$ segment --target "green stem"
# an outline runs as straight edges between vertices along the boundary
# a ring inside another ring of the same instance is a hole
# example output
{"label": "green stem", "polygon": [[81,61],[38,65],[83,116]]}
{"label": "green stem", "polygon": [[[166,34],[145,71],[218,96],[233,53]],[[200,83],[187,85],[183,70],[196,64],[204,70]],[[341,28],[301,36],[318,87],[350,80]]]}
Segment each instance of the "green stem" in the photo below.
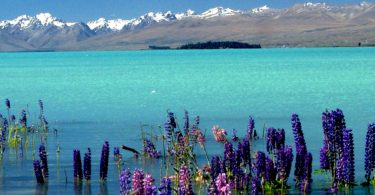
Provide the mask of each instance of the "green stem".
{"label": "green stem", "polygon": [[210,163],[208,155],[204,144],[203,145],[202,144],[203,148],[207,162],[208,164],[206,165],[210,165]]}

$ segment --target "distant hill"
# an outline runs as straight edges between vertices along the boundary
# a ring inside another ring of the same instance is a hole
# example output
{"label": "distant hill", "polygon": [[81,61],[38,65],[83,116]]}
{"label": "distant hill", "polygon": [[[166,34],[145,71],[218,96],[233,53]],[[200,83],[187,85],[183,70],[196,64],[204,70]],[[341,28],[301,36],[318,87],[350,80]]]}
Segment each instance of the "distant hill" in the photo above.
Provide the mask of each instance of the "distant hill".
{"label": "distant hill", "polygon": [[211,41],[216,42],[226,42],[258,43],[264,47],[310,47],[375,45],[375,5],[370,3],[362,3],[357,5],[331,6],[324,3],[305,3],[282,9],[275,9],[265,6],[242,11],[219,7],[213,8],[199,14],[189,9],[185,13],[159,12],[151,12],[137,18],[109,20],[103,18],[85,23],[81,22],[67,22],[48,13],[42,13],[35,16],[22,15],[12,20],[6,20],[0,21],[0,51],[48,51],[71,50],[112,50],[149,49],[149,46],[168,46],[175,48],[185,44]]}

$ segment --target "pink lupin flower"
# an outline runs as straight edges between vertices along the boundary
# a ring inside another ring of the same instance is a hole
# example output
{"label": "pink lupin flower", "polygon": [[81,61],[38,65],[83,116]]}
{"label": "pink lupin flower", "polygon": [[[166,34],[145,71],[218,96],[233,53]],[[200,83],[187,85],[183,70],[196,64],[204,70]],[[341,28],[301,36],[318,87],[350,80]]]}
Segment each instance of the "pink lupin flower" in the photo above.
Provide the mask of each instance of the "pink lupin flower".
{"label": "pink lupin flower", "polygon": [[132,184],[133,194],[138,195],[142,195],[144,194],[144,190],[143,181],[145,177],[145,175],[143,171],[139,169],[135,169],[134,174],[133,172]]}
{"label": "pink lupin flower", "polygon": [[220,173],[217,177],[215,181],[216,186],[219,194],[222,195],[230,195],[231,193],[230,186],[231,185],[227,184],[226,177],[225,173]]}
{"label": "pink lupin flower", "polygon": [[145,195],[146,194],[154,194],[154,192],[156,188],[157,187],[153,186],[153,182],[154,180],[150,174],[146,174],[143,180],[143,186]]}
{"label": "pink lupin flower", "polygon": [[224,143],[228,142],[226,138],[227,133],[226,133],[225,129],[221,128],[217,125],[214,125],[212,129],[213,133],[214,136],[216,141],[220,143]]}
{"label": "pink lupin flower", "polygon": [[204,135],[200,129],[196,129],[194,132],[194,136],[195,136],[196,140],[200,145],[202,148],[203,146],[204,145],[206,140],[205,141],[205,137]]}

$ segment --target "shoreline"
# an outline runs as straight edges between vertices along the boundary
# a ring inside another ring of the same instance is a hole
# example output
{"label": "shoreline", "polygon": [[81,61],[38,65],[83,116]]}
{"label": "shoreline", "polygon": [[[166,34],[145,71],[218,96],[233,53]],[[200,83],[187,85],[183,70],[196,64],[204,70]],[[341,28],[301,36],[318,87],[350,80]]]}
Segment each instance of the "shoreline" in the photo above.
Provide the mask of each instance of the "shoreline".
{"label": "shoreline", "polygon": [[179,49],[175,48],[165,49],[147,49],[149,48],[143,49],[134,49],[116,50],[118,49],[110,50],[105,50],[107,49],[99,50],[48,50],[32,50],[12,51],[0,51],[0,54],[5,53],[49,53],[70,52],[118,52],[125,51],[123,52],[140,51],[161,51],[165,50],[178,51],[178,50],[183,51],[192,50],[190,51],[203,50],[203,51],[210,50],[257,50],[278,49],[309,49],[330,48],[371,48],[375,47],[375,45],[355,46],[351,46],[347,45],[349,46],[326,46],[306,47],[268,47],[256,48],[232,48],[212,49]]}

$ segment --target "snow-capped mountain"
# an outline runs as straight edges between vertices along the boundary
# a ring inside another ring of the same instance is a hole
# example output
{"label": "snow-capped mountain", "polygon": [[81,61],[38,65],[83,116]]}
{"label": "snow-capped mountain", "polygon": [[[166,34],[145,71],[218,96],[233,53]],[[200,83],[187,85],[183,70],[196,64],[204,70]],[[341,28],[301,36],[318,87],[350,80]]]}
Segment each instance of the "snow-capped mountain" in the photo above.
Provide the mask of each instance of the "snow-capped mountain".
{"label": "snow-capped mountain", "polygon": [[127,30],[141,28],[147,26],[151,24],[166,22],[169,22],[182,19],[186,17],[188,17],[194,13],[192,10],[188,10],[188,11],[184,13],[174,14],[173,13],[169,11],[164,13],[160,12],[150,12],[140,17],[127,20],[122,19],[108,20],[104,19],[106,18],[100,18],[97,20],[93,21],[89,21],[87,24],[90,28],[96,32],[101,32],[120,31],[125,29]]}
{"label": "snow-capped mountain", "polygon": [[190,9],[189,8],[186,12],[180,13],[175,14],[175,16],[177,20],[181,20],[187,18],[196,16],[195,15],[195,11],[194,11]]}
{"label": "snow-capped mountain", "polygon": [[8,20],[2,21],[0,23],[0,29],[11,28],[18,28],[22,30],[33,28],[42,27],[52,26],[54,27],[61,28],[73,26],[73,25],[77,23],[67,23],[62,20],[52,16],[50,13],[41,13],[34,16],[32,16],[22,15],[12,20]]}
{"label": "snow-capped mountain", "polygon": [[170,11],[163,13],[162,12],[158,12],[154,13],[155,12],[150,12],[144,15],[139,17],[140,18],[133,19],[126,25],[122,28],[125,29],[137,29],[148,26],[149,25],[157,23],[170,22],[177,20],[177,17]]}
{"label": "snow-capped mountain", "polygon": [[271,8],[267,5],[242,11],[221,7],[215,7],[198,14],[191,9],[181,13],[165,12],[150,12],[132,19],[109,19],[101,18],[86,23],[80,22],[67,22],[48,13],[41,13],[34,16],[22,15],[13,19],[0,21],[0,51],[47,50],[115,49],[130,48],[136,44],[136,48],[144,48],[148,45],[178,45],[182,43],[215,40],[249,40],[256,41],[258,36],[260,37],[258,41],[263,40],[269,45],[278,44],[304,45],[303,41],[309,44],[316,43],[320,41],[323,45],[333,41],[358,42],[363,39],[368,42],[375,41],[375,14],[375,4],[364,2],[354,5],[331,6],[324,3],[308,3],[297,4],[288,8],[278,9]]}
{"label": "snow-capped mountain", "polygon": [[242,12],[238,10],[233,10],[229,8],[217,7],[207,10],[198,16],[203,19],[207,19],[220,16],[222,17],[227,16],[231,16],[235,15],[243,13]]}
{"label": "snow-capped mountain", "polygon": [[90,28],[96,32],[104,32],[126,30],[139,29],[153,24],[171,22],[181,20],[188,18],[208,19],[221,16],[222,17],[226,16],[230,16],[242,13],[241,11],[220,7],[216,7],[208,10],[200,14],[195,14],[194,10],[188,10],[182,13],[173,13],[170,11],[164,12],[150,12],[137,18],[126,20],[121,19],[111,20],[107,20],[103,18],[99,18],[98,20],[88,22],[87,24]]}
{"label": "snow-capped mountain", "polygon": [[253,8],[251,11],[251,13],[256,14],[260,14],[268,11],[271,9],[266,5],[264,5],[264,6],[256,8]]}
{"label": "snow-capped mountain", "polygon": [[329,11],[332,7],[327,5],[326,3],[318,3],[306,2],[308,3],[298,4],[294,5],[293,7],[288,10],[291,11],[298,13],[308,12],[325,11]]}
{"label": "snow-capped mountain", "polygon": [[[56,48],[56,45],[62,46],[66,44],[75,43],[95,35],[95,34],[85,23],[79,22],[66,22],[53,16],[49,13],[41,13],[34,16],[23,15],[11,20],[0,21],[0,43],[0,47],[12,48],[9,50],[32,50],[36,48],[39,50],[48,50]],[[3,37],[7,37],[5,40],[1,41]]]}
{"label": "snow-capped mountain", "polygon": [[98,18],[100,19],[94,21],[90,21],[86,24],[90,27],[90,29],[95,31],[96,32],[102,31],[103,32],[115,31],[119,31],[123,29],[125,25],[127,25],[132,22],[131,20],[117,19],[111,20],[107,20],[104,18]]}

